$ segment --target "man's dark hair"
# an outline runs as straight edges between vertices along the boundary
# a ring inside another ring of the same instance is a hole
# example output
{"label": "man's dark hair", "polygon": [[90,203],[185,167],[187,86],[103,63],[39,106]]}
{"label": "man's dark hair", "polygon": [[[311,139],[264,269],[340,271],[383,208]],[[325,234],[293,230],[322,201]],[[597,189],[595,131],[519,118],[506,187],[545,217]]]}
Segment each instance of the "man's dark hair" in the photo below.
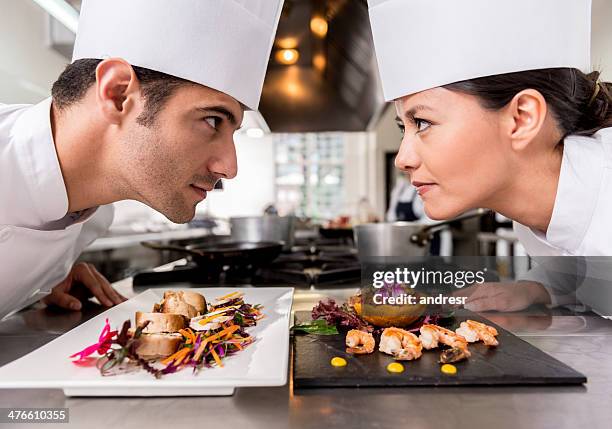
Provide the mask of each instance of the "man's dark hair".
{"label": "man's dark hair", "polygon": [[[80,59],[67,66],[53,85],[52,90],[53,103],[60,111],[73,105],[82,100],[88,90],[96,81],[96,68],[102,60],[96,59]],[[144,126],[151,126],[155,121],[156,116],[162,108],[164,104],[177,88],[183,85],[192,84],[189,81],[156,71],[136,66],[132,66],[141,86],[142,94],[145,100],[145,106],[143,112],[137,117],[137,122]]]}
{"label": "man's dark hair", "polygon": [[599,82],[600,72],[595,71],[588,75],[576,69],[570,68],[554,68],[519,72],[492,76],[463,81],[443,86],[447,89],[476,96],[485,108],[493,110],[500,110],[510,102],[516,94],[525,89],[535,89],[543,95],[562,132],[563,136],[574,135],[590,136],[603,128],[612,127],[612,83]]}

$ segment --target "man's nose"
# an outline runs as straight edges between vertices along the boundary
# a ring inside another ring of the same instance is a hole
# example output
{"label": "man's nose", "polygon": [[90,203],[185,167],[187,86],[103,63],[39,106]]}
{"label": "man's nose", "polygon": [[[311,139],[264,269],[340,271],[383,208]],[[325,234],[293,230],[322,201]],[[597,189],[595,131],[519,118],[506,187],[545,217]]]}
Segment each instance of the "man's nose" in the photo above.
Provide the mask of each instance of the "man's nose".
{"label": "man's nose", "polygon": [[406,136],[403,137],[400,147],[395,159],[395,165],[399,170],[404,171],[409,173],[417,169],[420,165],[421,161],[419,156],[415,150],[415,143]]}
{"label": "man's nose", "polygon": [[210,171],[221,178],[231,179],[237,176],[237,162],[236,151],[233,136],[220,147],[218,152],[211,158],[209,166]]}

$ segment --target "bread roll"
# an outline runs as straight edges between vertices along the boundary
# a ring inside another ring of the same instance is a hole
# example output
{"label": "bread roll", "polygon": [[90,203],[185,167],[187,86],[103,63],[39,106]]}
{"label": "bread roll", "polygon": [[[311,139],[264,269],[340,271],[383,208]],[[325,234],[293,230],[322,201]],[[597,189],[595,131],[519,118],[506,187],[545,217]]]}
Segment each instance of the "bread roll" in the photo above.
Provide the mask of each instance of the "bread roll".
{"label": "bread roll", "polygon": [[143,331],[143,333],[172,333],[184,328],[187,326],[187,321],[184,316],[179,314],[165,313],[152,313],[136,312],[135,321],[136,327],[141,326],[144,322],[148,321],[149,323]]}

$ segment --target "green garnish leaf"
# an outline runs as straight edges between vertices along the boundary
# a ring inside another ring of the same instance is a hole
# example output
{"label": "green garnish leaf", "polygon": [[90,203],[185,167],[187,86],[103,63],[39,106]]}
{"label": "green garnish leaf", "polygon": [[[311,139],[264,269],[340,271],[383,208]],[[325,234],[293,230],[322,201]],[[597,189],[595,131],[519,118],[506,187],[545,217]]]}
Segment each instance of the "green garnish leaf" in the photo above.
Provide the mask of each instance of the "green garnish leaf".
{"label": "green garnish leaf", "polygon": [[234,321],[240,326],[242,326],[244,324],[244,320],[241,314],[237,312],[236,312],[234,316]]}
{"label": "green garnish leaf", "polygon": [[308,334],[321,335],[335,335],[339,333],[336,326],[330,325],[324,320],[313,320],[303,323],[294,325],[292,328],[292,331],[296,331],[303,332]]}

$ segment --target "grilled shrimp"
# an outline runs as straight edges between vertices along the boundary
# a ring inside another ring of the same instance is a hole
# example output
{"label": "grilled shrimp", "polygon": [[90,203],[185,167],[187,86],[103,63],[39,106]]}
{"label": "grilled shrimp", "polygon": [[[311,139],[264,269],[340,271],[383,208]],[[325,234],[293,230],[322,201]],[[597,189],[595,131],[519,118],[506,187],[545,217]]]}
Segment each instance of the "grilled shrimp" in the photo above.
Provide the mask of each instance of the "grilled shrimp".
{"label": "grilled shrimp", "polygon": [[479,341],[483,341],[484,344],[488,346],[496,346],[499,344],[495,336],[499,335],[495,328],[479,322],[471,320],[461,322],[460,327],[456,329],[456,333],[462,336],[470,343]]}
{"label": "grilled shrimp", "polygon": [[438,347],[438,332],[435,325],[424,324],[420,329],[420,339],[423,347],[427,350],[433,349]]}
{"label": "grilled shrimp", "polygon": [[353,329],[348,332],[346,336],[345,342],[347,347],[346,352],[354,354],[368,354],[373,352],[375,347],[375,342],[374,338],[371,333]]}
{"label": "grilled shrimp", "polygon": [[391,355],[398,360],[414,360],[420,358],[422,354],[422,346],[421,342],[417,336],[405,330],[393,327],[385,328],[381,336],[379,347],[380,351]]}
{"label": "grilled shrimp", "polygon": [[456,362],[468,358],[471,354],[468,349],[468,342],[464,337],[454,332],[436,325],[425,324],[420,329],[420,339],[423,345],[427,349],[432,349],[438,347],[439,343],[449,346],[451,348],[442,352],[440,358],[440,362],[447,363]]}

